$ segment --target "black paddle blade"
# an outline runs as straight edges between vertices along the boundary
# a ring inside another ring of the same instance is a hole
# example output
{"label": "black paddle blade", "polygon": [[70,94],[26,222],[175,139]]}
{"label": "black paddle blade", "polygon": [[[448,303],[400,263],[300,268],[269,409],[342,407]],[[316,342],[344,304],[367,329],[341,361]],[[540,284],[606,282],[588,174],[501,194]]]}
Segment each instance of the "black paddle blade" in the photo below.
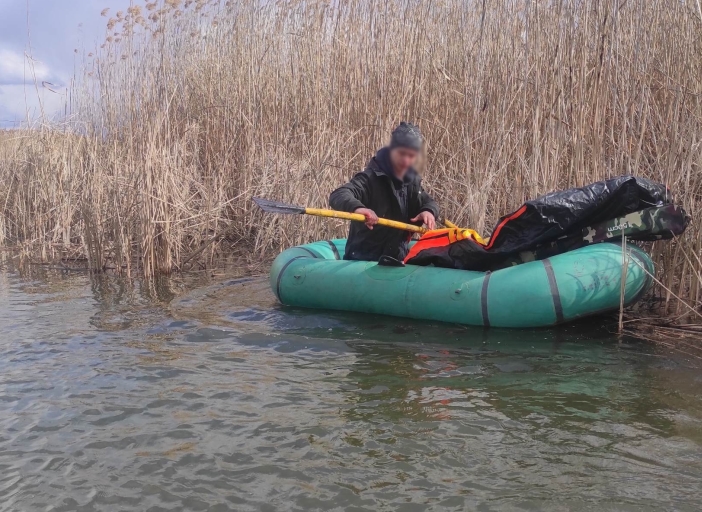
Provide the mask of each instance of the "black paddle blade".
{"label": "black paddle blade", "polygon": [[305,214],[305,208],[284,203],[255,197],[251,199],[265,212],[281,214]]}

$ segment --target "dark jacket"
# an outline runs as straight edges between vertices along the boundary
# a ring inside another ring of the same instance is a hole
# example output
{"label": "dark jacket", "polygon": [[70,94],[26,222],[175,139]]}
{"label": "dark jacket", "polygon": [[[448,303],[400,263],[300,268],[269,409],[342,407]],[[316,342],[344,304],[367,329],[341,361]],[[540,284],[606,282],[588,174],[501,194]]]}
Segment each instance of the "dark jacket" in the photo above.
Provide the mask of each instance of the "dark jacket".
{"label": "dark jacket", "polygon": [[[434,201],[421,187],[421,179],[415,169],[410,169],[402,182],[394,177],[389,157],[389,148],[383,148],[370,160],[364,171],[354,176],[352,180],[332,193],[329,200],[330,206],[335,210],[353,212],[359,208],[367,208],[373,210],[378,217],[407,223],[422,211],[430,211],[438,220],[439,214],[438,207]],[[351,222],[344,259],[375,261],[385,255],[402,260],[408,252],[409,232],[377,225],[371,231],[362,222]]]}

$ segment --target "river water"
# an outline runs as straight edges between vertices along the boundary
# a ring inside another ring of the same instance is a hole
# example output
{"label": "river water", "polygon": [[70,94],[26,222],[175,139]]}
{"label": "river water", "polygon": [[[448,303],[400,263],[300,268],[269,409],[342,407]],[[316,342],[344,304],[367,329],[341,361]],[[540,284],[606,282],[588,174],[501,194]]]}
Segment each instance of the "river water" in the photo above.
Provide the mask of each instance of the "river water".
{"label": "river water", "polygon": [[219,278],[217,282],[195,276],[144,283],[39,269],[27,275],[0,268],[0,511],[108,511],[513,510],[700,510],[702,506],[702,372],[696,362],[636,340],[617,340],[594,321],[563,329],[524,332],[474,329],[388,318],[296,310],[277,306],[263,278]]}

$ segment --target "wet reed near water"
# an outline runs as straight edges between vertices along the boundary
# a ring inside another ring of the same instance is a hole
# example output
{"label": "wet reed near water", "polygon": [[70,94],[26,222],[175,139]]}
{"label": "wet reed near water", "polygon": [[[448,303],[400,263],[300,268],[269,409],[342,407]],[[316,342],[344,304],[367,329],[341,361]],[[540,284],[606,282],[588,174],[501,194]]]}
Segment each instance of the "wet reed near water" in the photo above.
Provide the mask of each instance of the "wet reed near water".
{"label": "wet reed near water", "polygon": [[[427,138],[425,181],[451,220],[487,233],[497,218],[537,194],[624,173],[645,176],[668,184],[688,211],[696,213],[702,200],[702,84],[702,12],[697,1],[677,0],[528,1],[480,0],[291,1],[164,1],[135,5],[124,12],[103,11],[108,31],[103,45],[84,51],[84,62],[70,93],[70,119],[34,130],[5,132],[0,143],[0,244],[43,248],[46,256],[72,248],[82,251],[96,270],[112,264],[133,275],[169,272],[244,245],[258,256],[291,244],[343,234],[346,224],[309,218],[261,216],[249,198],[259,196],[310,206],[325,206],[329,192],[360,169],[400,119],[418,122]],[[666,299],[678,295],[696,307],[700,299],[700,216],[696,216],[685,238],[653,247]],[[687,314],[690,309],[673,299],[666,306],[668,315]]]}

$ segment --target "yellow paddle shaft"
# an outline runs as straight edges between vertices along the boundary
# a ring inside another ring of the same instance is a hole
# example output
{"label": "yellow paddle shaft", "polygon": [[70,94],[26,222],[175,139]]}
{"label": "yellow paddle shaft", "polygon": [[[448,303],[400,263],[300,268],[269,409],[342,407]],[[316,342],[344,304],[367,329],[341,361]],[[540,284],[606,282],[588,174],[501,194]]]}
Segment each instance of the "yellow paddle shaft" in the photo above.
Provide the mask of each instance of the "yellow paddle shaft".
{"label": "yellow paddle shaft", "polygon": [[[344,219],[354,221],[363,222],[367,221],[364,215],[339,211],[323,209],[309,208],[305,208],[305,214],[323,217]],[[427,230],[425,228],[410,224],[381,218],[378,218],[378,225],[424,234]]]}

